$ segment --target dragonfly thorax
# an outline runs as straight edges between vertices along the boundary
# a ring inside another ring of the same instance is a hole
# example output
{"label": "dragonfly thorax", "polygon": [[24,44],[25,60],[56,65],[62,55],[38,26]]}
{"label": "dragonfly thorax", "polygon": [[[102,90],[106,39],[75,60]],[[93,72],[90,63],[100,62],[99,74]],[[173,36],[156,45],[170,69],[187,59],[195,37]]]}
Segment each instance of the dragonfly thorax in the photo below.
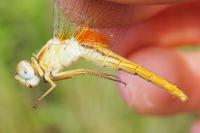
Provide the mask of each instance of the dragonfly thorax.
{"label": "dragonfly thorax", "polygon": [[50,45],[55,45],[62,44],[62,41],[58,40],[60,39],[54,38],[52,39],[50,39],[47,43]]}
{"label": "dragonfly thorax", "polygon": [[75,62],[80,58],[83,53],[84,49],[74,37],[67,39],[62,41],[55,38],[52,39],[47,42],[47,48],[41,55],[43,56],[40,56],[40,61],[39,59],[40,64],[44,64],[42,65],[47,67],[45,68],[53,68],[53,70],[58,71],[59,71],[65,67],[69,66],[70,65],[74,62]]}

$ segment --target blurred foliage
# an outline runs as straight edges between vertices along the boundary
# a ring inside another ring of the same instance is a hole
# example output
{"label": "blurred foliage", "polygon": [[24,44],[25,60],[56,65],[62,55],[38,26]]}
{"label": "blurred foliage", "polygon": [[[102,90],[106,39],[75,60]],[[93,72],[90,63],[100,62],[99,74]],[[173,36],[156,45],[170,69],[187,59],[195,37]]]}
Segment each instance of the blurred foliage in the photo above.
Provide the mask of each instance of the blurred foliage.
{"label": "blurred foliage", "polygon": [[[22,0],[18,1],[14,0],[9,1],[5,0],[1,0],[0,3],[0,55],[0,111],[0,132],[3,133],[134,133],[183,133],[187,133],[195,116],[187,115],[182,114],[182,115],[162,117],[152,117],[142,116],[135,113],[125,104],[119,96],[115,83],[94,77],[85,76],[64,81],[58,82],[58,88],[44,100],[36,110],[32,108],[35,99],[48,88],[48,85],[41,83],[41,85],[33,89],[27,89],[15,81],[14,78],[15,67],[18,61],[22,59],[29,59],[33,52],[39,50],[51,36],[52,31],[51,27],[52,23],[52,3],[47,0]],[[72,66],[77,68],[84,67],[98,69],[104,72],[104,69],[98,68],[83,61]]]}

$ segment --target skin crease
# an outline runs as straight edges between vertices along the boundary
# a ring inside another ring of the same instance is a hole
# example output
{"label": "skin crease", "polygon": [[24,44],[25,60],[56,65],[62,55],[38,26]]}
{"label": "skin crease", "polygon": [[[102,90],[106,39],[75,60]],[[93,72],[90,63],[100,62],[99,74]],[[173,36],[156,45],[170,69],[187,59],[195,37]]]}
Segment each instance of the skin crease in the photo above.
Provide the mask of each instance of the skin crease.
{"label": "skin crease", "polygon": [[[105,34],[116,33],[120,36],[112,38],[118,43],[112,47],[114,51],[126,57],[132,61],[138,63],[170,81],[178,86],[189,96],[189,100],[185,103],[183,103],[173,97],[165,91],[135,76],[123,72],[119,72],[119,77],[128,84],[128,86],[118,85],[121,96],[130,107],[139,113],[147,115],[168,115],[183,112],[196,112],[200,110],[200,99],[199,101],[200,93],[200,70],[199,72],[200,64],[200,51],[178,51],[173,48],[183,45],[196,45],[200,44],[200,4],[199,0],[187,0],[186,2],[182,0],[141,0],[143,1],[135,0],[108,0],[119,3],[127,3],[136,4],[133,12],[134,16],[130,23],[134,23],[127,27],[123,26],[119,26],[113,22],[114,27],[100,28]],[[196,123],[190,132],[197,133],[200,129],[200,122]],[[126,29],[126,35],[122,38],[118,37],[123,35]],[[163,2],[167,4],[157,5]],[[122,6],[117,10],[123,10]],[[65,0],[61,0],[59,1],[65,2]]]}

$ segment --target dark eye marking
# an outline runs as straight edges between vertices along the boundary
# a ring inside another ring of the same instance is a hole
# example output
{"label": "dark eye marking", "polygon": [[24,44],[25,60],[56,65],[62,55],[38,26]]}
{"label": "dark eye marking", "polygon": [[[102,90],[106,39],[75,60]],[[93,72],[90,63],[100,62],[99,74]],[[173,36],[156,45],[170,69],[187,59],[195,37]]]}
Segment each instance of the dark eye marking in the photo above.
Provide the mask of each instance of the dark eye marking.
{"label": "dark eye marking", "polygon": [[27,74],[27,71],[24,71],[25,74]]}

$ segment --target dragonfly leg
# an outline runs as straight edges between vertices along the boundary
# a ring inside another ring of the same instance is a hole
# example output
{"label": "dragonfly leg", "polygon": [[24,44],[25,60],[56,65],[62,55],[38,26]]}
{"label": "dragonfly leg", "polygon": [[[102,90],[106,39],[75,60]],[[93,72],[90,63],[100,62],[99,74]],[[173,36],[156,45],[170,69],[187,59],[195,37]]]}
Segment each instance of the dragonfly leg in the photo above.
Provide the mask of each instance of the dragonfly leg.
{"label": "dragonfly leg", "polygon": [[53,74],[52,76],[54,81],[61,80],[74,77],[74,76],[85,75],[91,75],[107,79],[114,81],[119,82],[125,85],[127,84],[125,83],[118,78],[117,76],[110,74],[105,73],[92,70],[86,69],[75,69],[77,70],[73,70],[57,73],[59,74]]}
{"label": "dragonfly leg", "polygon": [[39,74],[39,76],[43,77],[41,76],[45,75],[43,73],[43,71],[40,67],[37,61],[33,56],[31,59],[31,60],[34,64],[35,68]]}
{"label": "dragonfly leg", "polygon": [[44,94],[39,97],[33,107],[36,108],[39,103],[40,102],[53,90],[56,86],[55,82],[51,80],[50,76],[45,76],[45,79],[51,86]]}

